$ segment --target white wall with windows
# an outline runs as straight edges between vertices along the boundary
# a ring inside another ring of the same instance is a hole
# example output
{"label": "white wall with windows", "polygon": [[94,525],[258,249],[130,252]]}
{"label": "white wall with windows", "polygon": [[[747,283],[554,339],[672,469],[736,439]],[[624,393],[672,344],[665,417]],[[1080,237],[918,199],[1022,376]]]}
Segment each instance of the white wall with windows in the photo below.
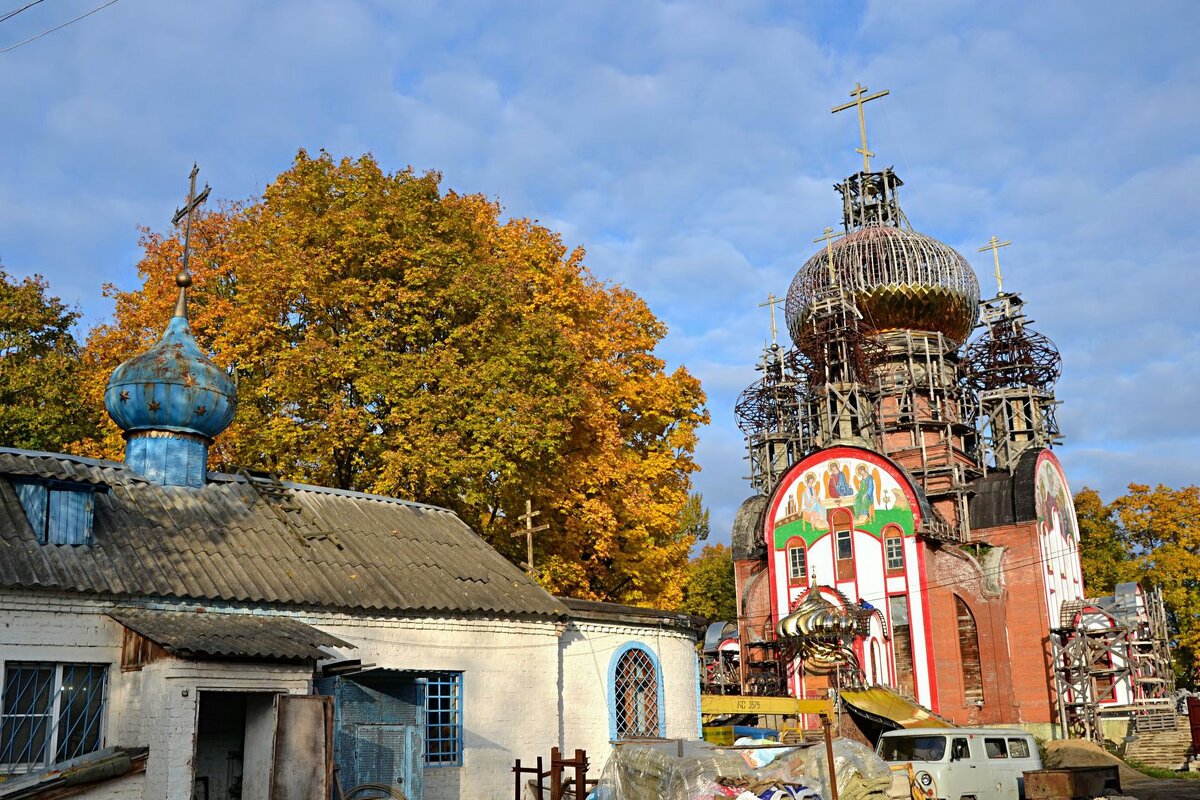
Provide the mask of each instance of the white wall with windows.
{"label": "white wall with windows", "polygon": [[585,748],[597,770],[611,751],[610,740],[648,735],[690,739],[698,738],[700,720],[696,638],[689,632],[666,627],[623,625],[614,623],[571,621],[562,635],[563,717],[563,747],[569,751]]}
{"label": "white wall with windows", "polygon": [[[610,753],[610,738],[646,735],[696,739],[700,723],[695,634],[675,627],[586,621],[562,622],[398,617],[288,612],[287,616],[317,627],[357,646],[341,654],[384,669],[413,672],[426,681],[424,797],[428,800],[495,795],[498,776],[509,776],[514,760],[548,757],[550,748],[586,749],[597,771]],[[278,693],[305,694],[313,692],[312,665],[163,659],[128,672],[121,669],[122,626],[106,615],[110,602],[49,593],[0,591],[0,744],[9,772],[23,772],[71,755],[113,745],[150,747],[145,775],[121,780],[121,793],[133,797],[190,799],[196,778],[198,737],[203,738],[204,697],[220,691],[254,699]],[[270,615],[282,611],[248,607],[209,609]],[[247,726],[255,703],[244,702]]]}

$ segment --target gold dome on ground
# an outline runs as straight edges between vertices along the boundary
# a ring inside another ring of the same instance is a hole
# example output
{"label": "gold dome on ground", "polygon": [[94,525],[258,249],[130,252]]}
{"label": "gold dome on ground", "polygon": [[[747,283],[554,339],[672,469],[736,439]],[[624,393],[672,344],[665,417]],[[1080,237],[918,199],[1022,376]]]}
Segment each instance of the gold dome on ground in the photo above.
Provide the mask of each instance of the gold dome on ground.
{"label": "gold dome on ground", "polygon": [[829,291],[835,281],[847,289],[862,314],[865,331],[912,330],[940,332],[959,345],[966,340],[978,319],[979,285],[973,269],[963,257],[947,245],[910,229],[883,225],[872,225],[853,231],[832,243],[832,271],[829,251],[821,249],[800,268],[789,287],[786,305],[787,325],[794,341],[809,318],[814,302]]}

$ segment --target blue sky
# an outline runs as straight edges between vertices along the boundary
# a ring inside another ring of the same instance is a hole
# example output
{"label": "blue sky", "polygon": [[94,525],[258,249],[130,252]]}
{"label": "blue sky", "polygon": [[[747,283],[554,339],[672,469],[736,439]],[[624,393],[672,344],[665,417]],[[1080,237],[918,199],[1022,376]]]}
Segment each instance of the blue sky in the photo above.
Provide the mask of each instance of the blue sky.
{"label": "blue sky", "polygon": [[[637,290],[671,329],[660,354],[698,374],[708,392],[713,424],[701,432],[697,484],[713,511],[714,537],[726,541],[733,512],[747,493],[742,443],[731,412],[770,331],[762,299],[783,292],[825,226],[838,224],[839,202],[831,184],[856,168],[857,129],[851,114],[830,115],[856,81],[892,94],[868,108],[872,149],[906,181],[900,199],[914,227],[954,246],[975,265],[986,293],[994,289],[989,255],[975,252],[994,233],[1015,243],[1002,251],[1006,289],[1024,292],[1035,326],[1063,350],[1061,455],[1074,488],[1092,485],[1110,500],[1129,482],[1200,483],[1200,427],[1194,407],[1200,383],[1200,325],[1196,323],[1200,104],[1200,5],[1194,3],[738,2],[359,2],[335,0],[163,2],[123,0],[85,20],[1,56],[0,261],[14,274],[43,273],[56,293],[81,308],[90,324],[112,313],[101,284],[136,285],[137,225],[166,228],[195,159],[218,199],[254,196],[303,147],[347,156],[370,151],[388,168],[440,169],[449,188],[494,196],[512,216],[535,218],[588,250],[587,264],[599,277]],[[0,25],[0,49],[94,8],[100,0],[48,0]]]}

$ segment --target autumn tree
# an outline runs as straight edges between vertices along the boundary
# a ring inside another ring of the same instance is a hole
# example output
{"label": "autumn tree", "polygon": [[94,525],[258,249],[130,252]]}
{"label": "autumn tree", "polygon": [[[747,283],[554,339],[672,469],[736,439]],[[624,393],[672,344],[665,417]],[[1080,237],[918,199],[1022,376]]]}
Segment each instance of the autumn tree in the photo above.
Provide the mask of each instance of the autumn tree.
{"label": "autumn tree", "polygon": [[0,445],[55,452],[61,451],[67,444],[96,433],[99,420],[98,406],[86,402],[81,391],[80,347],[71,331],[80,314],[69,308],[57,297],[49,296],[47,282],[38,275],[18,280],[0,268],[0,410]]}
{"label": "autumn tree", "polygon": [[[585,269],[583,249],[568,250],[556,233],[525,219],[502,220],[500,206],[482,196],[443,191],[438,174],[385,173],[370,156],[340,160],[301,153],[259,198],[200,216],[194,228],[192,328],[218,363],[237,369],[239,392],[238,418],[211,451],[216,467],[244,466],[273,471],[290,479],[403,497],[452,508],[513,560],[524,557],[524,541],[512,538],[528,497],[551,527],[536,536],[535,563],[548,590],[580,597],[674,607],[680,600],[692,535],[680,535],[678,521],[688,499],[697,426],[708,421],[700,385],[683,367],[669,373],[653,351],[667,331],[642,300],[626,288],[601,283]],[[166,323],[174,291],[171,278],[180,265],[180,235],[147,231],[142,236],[141,289],[111,292],[116,302],[115,321],[92,332],[88,342],[91,403],[98,401],[111,368],[152,342]],[[109,456],[119,453],[120,443],[112,430],[84,446]]]}
{"label": "autumn tree", "polygon": [[1075,495],[1074,502],[1080,534],[1080,551],[1084,584],[1091,597],[1111,593],[1118,583],[1136,580],[1130,554],[1114,508],[1104,503],[1097,491],[1086,487]]}
{"label": "autumn tree", "polygon": [[1075,501],[1081,536],[1081,555],[1085,584],[1090,595],[1095,596],[1111,591],[1116,583],[1130,581],[1161,587],[1168,620],[1175,636],[1175,659],[1177,673],[1184,684],[1194,685],[1197,675],[1197,656],[1200,652],[1200,487],[1193,486],[1176,489],[1160,485],[1152,489],[1148,485],[1130,484],[1128,493],[1105,505],[1094,491],[1086,489],[1077,494]]}
{"label": "autumn tree", "polygon": [[737,619],[735,580],[732,553],[728,546],[718,543],[704,546],[700,555],[690,562],[680,610],[714,621]]}

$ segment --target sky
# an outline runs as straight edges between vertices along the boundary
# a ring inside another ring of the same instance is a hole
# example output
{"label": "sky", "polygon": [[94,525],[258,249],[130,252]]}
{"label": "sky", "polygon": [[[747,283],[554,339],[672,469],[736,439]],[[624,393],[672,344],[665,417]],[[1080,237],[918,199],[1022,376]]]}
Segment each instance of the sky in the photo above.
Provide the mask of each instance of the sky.
{"label": "sky", "polygon": [[[1059,453],[1075,490],[1089,485],[1111,500],[1130,483],[1199,484],[1200,322],[1197,282],[1200,100],[1200,5],[1193,2],[827,2],[469,2],[317,0],[121,0],[72,25],[0,54],[0,263],[13,275],[43,274],[54,293],[83,311],[85,329],[112,314],[102,284],[137,287],[138,226],[166,230],[194,160],[220,200],[252,197],[289,164],[299,148],[351,156],[371,151],[386,169],[438,170],[447,188],[495,197],[510,216],[536,219],[587,250],[587,265],[600,279],[632,288],[670,328],[658,354],[702,379],[713,421],[700,433],[695,484],[711,510],[714,540],[727,541],[734,512],[749,491],[743,443],[731,411],[769,337],[766,295],[782,295],[824,228],[840,224],[840,201],[832,185],[859,167],[857,122],[852,113],[830,114],[857,82],[890,95],[867,106],[870,148],[906,182],[899,199],[914,228],[950,244],[975,266],[986,297],[995,292],[990,253],[976,252],[994,234],[1014,243],[1001,251],[1005,289],[1023,293],[1028,314],[1063,353],[1059,420],[1065,439]],[[104,0],[46,0],[0,24],[0,51],[96,8]],[[29,1],[6,0],[0,15]]]}

